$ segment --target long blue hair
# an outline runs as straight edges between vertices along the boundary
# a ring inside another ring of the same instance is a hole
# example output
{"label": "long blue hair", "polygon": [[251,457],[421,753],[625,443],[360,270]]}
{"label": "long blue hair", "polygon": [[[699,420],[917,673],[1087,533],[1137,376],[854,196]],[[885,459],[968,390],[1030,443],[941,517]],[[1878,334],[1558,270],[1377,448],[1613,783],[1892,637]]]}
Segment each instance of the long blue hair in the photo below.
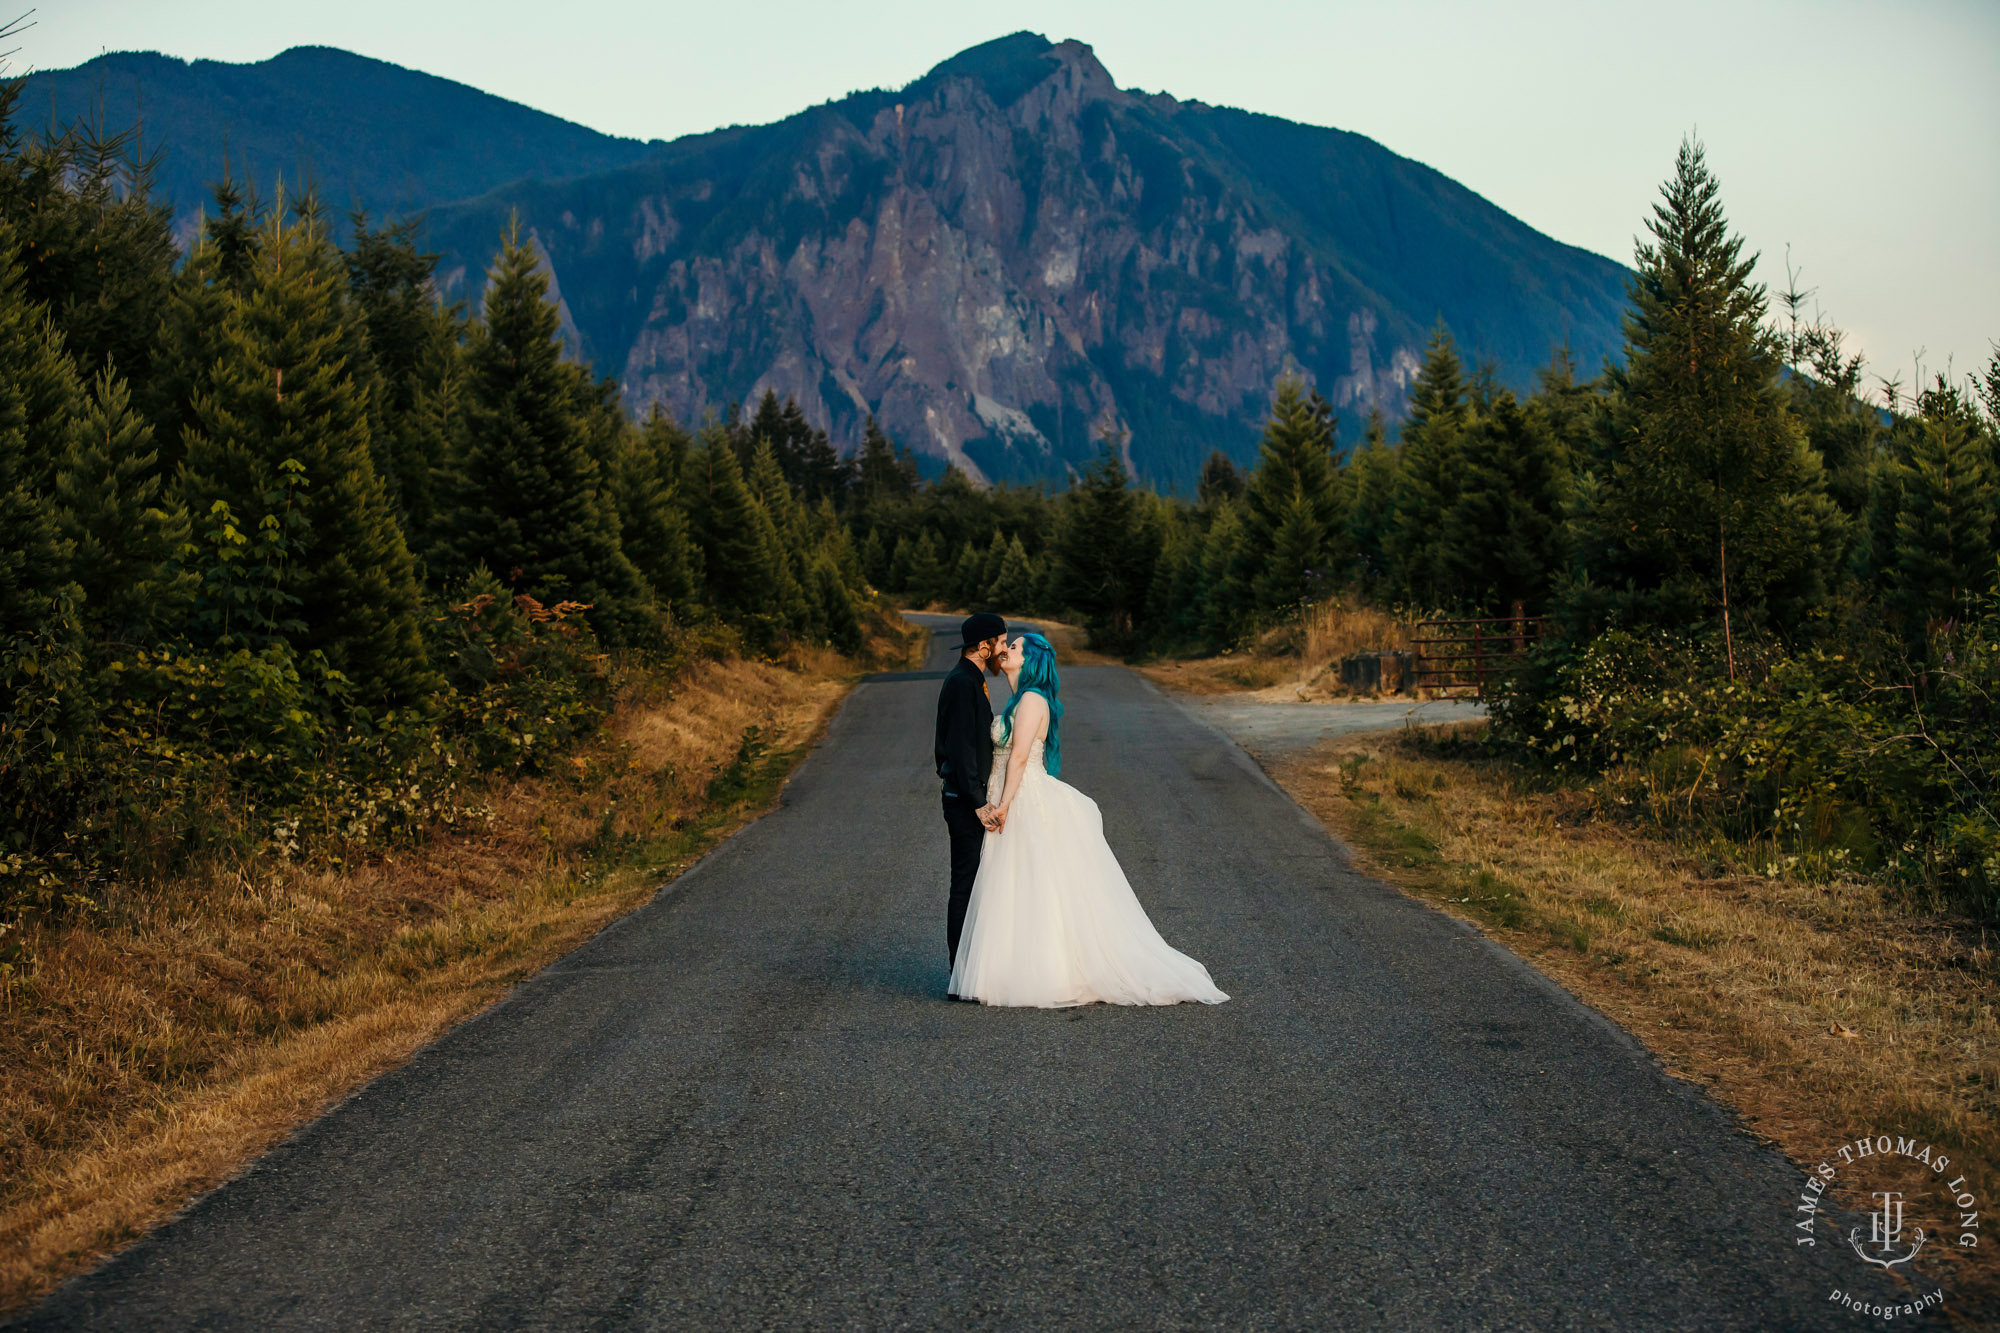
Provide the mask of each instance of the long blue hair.
{"label": "long blue hair", "polygon": [[1014,713],[1021,699],[1032,690],[1045,698],[1050,714],[1044,757],[1047,772],[1053,776],[1060,772],[1060,752],[1059,727],[1064,708],[1059,698],[1059,681],[1056,665],[1056,653],[1051,643],[1040,633],[1029,631],[1019,636],[1024,656],[1014,691],[1002,712],[1003,730],[1007,739],[1012,737]]}

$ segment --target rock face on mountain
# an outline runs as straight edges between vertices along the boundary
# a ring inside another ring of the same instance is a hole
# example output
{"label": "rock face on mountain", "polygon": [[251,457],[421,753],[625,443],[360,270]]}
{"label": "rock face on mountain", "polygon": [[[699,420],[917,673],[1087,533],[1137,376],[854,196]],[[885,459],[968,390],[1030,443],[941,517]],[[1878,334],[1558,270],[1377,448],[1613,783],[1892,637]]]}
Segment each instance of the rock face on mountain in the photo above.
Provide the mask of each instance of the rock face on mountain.
{"label": "rock face on mountain", "polygon": [[435,215],[433,241],[458,255],[446,273],[448,289],[476,298],[481,264],[505,219],[516,210],[551,265],[581,352],[618,378],[635,410],[660,402],[685,421],[773,388],[852,443],[870,412],[913,449],[992,480],[1060,479],[1106,429],[1125,433],[1134,470],[1154,483],[1187,489],[1210,448],[1248,457],[1275,380],[1299,372],[1337,405],[1350,439],[1372,404],[1397,417],[1431,325],[1442,314],[1470,355],[1494,359],[1504,380],[1521,384],[1565,339],[1588,366],[1615,343],[1625,270],[1606,259],[1551,241],[1453,182],[1360,136],[1118,88],[1087,46],[1019,34],[964,52],[902,91],[859,94],[774,124],[682,139],[646,163],[561,185],[526,183]]}
{"label": "rock face on mountain", "polygon": [[1186,491],[1213,447],[1247,460],[1276,379],[1300,373],[1336,404],[1351,442],[1372,405],[1397,418],[1427,333],[1442,316],[1465,352],[1519,387],[1565,341],[1587,370],[1616,345],[1626,270],[1609,260],[1553,241],[1438,173],[1354,134],[1119,88],[1087,46],[1020,33],[961,53],[902,90],[859,93],[762,127],[736,127],[659,145],[612,139],[459,85],[332,50],[302,49],[252,67],[121,54],[33,79],[23,106],[75,102],[101,83],[114,126],[129,84],[145,99],[149,142],[169,141],[169,187],[183,209],[220,166],[221,133],[264,186],[291,153],[312,168],[330,208],[366,207],[378,217],[427,207],[444,292],[476,303],[501,231],[516,217],[547,260],[572,348],[621,382],[635,412],[659,402],[688,422],[771,389],[794,396],[844,446],[858,441],[868,413],[935,467],[951,460],[979,479],[1061,481],[1107,430],[1123,433],[1131,466],[1147,482]]}

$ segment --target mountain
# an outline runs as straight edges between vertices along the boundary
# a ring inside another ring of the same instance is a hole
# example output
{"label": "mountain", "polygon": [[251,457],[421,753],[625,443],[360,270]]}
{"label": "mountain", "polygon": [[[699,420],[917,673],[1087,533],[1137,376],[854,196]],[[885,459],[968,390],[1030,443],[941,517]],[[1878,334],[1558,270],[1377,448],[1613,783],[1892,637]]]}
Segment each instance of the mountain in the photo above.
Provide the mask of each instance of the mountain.
{"label": "mountain", "polygon": [[332,48],[299,47],[258,63],[192,62],[153,53],[110,53],[69,69],[28,75],[18,117],[25,128],[100,121],[114,133],[141,122],[146,149],[161,148],[160,194],[173,203],[184,241],[227,157],[232,173],[269,194],[281,174],[292,190],[310,180],[338,222],[354,207],[364,207],[379,220],[478,195],[521,177],[554,178],[600,171],[638,161],[657,147],[603,134],[461,84]]}
{"label": "mountain", "polygon": [[1565,340],[1587,367],[1617,345],[1626,269],[1544,236],[1443,175],[1359,135],[1119,88],[1087,46],[1021,33],[965,51],[902,90],[859,93],[777,122],[682,138],[642,162],[566,182],[522,181],[432,214],[430,243],[454,256],[440,274],[447,290],[475,299],[500,230],[514,213],[545,256],[562,299],[565,335],[603,371],[617,375],[635,410],[660,401],[685,421],[770,390],[793,395],[843,443],[858,440],[867,413],[920,453],[992,480],[1058,479],[1093,452],[1099,430],[1129,431],[1128,459],[1142,479],[1187,491],[1211,448],[1249,459],[1276,379],[1303,372],[1337,405],[1351,440],[1372,404],[1397,417],[1429,332],[1441,314],[1469,356],[1493,359],[1504,382],[1522,386]]}
{"label": "mountain", "polygon": [[1350,442],[1373,405],[1398,418],[1426,336],[1442,316],[1470,359],[1486,358],[1517,388],[1565,341],[1587,370],[1618,346],[1626,270],[1610,260],[1554,241],[1439,173],[1359,135],[1119,87],[1086,45],[1021,32],[962,52],[903,89],[858,93],[775,122],[648,144],[611,138],[457,84],[334,50],[302,47],[255,66],[122,54],[30,78],[23,112],[47,102],[59,121],[101,104],[113,129],[143,106],[148,142],[168,145],[163,185],[189,217],[228,153],[261,184],[308,167],[331,208],[364,205],[378,218],[424,209],[445,293],[476,302],[503,227],[516,215],[548,263],[571,347],[620,381],[635,412],[661,402],[686,422],[762,393],[791,394],[845,446],[857,442],[870,412],[935,468],[948,460],[984,480],[1061,480],[1107,429],[1127,432],[1127,460],[1144,481],[1187,492],[1211,448],[1248,460],[1275,380],[1300,372],[1335,403]]}

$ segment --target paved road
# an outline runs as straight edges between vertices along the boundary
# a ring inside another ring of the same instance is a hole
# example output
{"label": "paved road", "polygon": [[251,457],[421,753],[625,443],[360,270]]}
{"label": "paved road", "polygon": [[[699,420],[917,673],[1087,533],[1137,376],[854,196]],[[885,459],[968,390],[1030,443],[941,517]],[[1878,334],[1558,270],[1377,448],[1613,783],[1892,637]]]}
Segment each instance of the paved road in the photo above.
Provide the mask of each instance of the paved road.
{"label": "paved road", "polygon": [[26,1318],[28,1328],[428,1329],[825,1327],[1853,1327],[1825,1304],[1830,1288],[1862,1286],[1830,1250],[1793,1253],[1788,1210],[1801,1176],[1655,1067],[1628,1039],[1465,928],[1346,868],[1336,846],[1232,745],[1123,669],[1078,667],[1066,675],[1065,776],[1102,801],[1108,834],[1164,935],[1205,962],[1233,1001],[1218,1007],[1006,1012],[942,1000],[945,838],[927,758],[935,684],[894,680],[861,686],[775,812],[717,850],[657,899],[272,1152],[252,1170]]}

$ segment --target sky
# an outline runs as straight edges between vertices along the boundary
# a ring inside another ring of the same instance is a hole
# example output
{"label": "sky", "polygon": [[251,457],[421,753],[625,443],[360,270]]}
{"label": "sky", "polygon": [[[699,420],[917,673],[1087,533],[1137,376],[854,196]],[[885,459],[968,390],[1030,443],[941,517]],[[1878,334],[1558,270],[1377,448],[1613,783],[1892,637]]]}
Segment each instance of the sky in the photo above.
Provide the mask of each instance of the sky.
{"label": "sky", "polygon": [[1010,4],[877,0],[863,7],[815,0],[563,0],[346,0],[328,7],[208,0],[41,0],[13,44],[12,70],[66,68],[109,50],[154,50],[190,59],[260,61],[294,45],[331,45],[447,77],[616,135],[667,139],[731,124],[766,122],[858,89],[902,86],[958,50],[1021,29],[1088,42],[1119,84],[1359,132],[1451,176],[1547,234],[1627,263],[1683,135],[1703,139],[1733,225],[1761,258],[1758,279],[1784,289],[1787,257],[1819,310],[1867,356],[1869,375],[1914,380],[1951,367],[1960,377],[1987,364],[2000,326],[2000,0],[1650,0],[1286,2],[1282,0],[1011,0]]}

